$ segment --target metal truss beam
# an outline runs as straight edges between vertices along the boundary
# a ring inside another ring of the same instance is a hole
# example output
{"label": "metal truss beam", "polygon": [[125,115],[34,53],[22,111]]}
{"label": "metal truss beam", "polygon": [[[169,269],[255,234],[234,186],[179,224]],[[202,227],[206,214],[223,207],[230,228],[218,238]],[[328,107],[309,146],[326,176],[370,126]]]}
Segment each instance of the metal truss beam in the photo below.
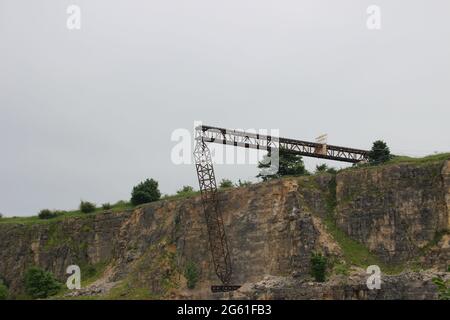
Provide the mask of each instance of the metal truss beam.
{"label": "metal truss beam", "polygon": [[357,163],[363,161],[367,161],[368,157],[368,151],[364,150],[305,141],[264,135],[248,132],[208,126],[203,125],[196,128],[197,135],[197,139],[207,142],[256,149],[260,149],[269,151],[275,149],[287,151],[294,154],[305,156],[325,159],[353,163]]}

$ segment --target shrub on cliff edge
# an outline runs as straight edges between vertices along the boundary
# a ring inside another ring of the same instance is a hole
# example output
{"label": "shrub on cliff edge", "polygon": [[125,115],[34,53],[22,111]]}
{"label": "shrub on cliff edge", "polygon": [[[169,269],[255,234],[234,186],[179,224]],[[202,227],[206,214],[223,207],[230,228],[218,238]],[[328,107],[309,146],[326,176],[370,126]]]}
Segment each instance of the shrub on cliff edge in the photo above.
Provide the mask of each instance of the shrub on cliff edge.
{"label": "shrub on cliff edge", "polygon": [[110,203],[103,203],[102,205],[102,209],[105,210],[110,210],[112,207]]}
{"label": "shrub on cliff edge", "polygon": [[38,214],[38,218],[41,219],[50,219],[56,217],[56,213],[48,209],[42,209]]}
{"label": "shrub on cliff edge", "polygon": [[[278,154],[278,158],[273,154],[271,158],[269,155],[265,155],[263,161],[258,163],[258,168],[261,169],[259,174],[255,177],[260,178],[264,181],[267,181],[271,179],[276,179],[285,176],[293,176],[308,175],[309,173],[306,169],[304,165],[303,160],[301,155],[293,154],[288,151],[281,149]],[[273,167],[277,164],[278,166],[278,172],[272,172],[269,168]]]}
{"label": "shrub on cliff edge", "polygon": [[391,153],[389,148],[385,142],[380,140],[378,140],[373,143],[372,149],[368,152],[369,163],[374,164],[380,164],[389,161],[392,157]]}
{"label": "shrub on cliff edge", "polygon": [[197,268],[195,264],[191,262],[187,264],[185,270],[184,275],[187,281],[187,287],[190,289],[196,288],[195,287],[199,277],[199,273]]}
{"label": "shrub on cliff edge", "polygon": [[327,261],[326,257],[324,256],[320,253],[313,253],[311,257],[311,274],[317,282],[324,282],[325,280],[326,269]]}
{"label": "shrub on cliff edge", "polygon": [[222,179],[219,184],[219,188],[221,189],[230,188],[234,186],[234,185],[232,181],[228,179]]}
{"label": "shrub on cliff edge", "polygon": [[35,299],[44,298],[54,295],[60,290],[61,284],[54,278],[53,274],[37,267],[32,267],[27,270],[25,277],[25,287],[26,293]]}
{"label": "shrub on cliff edge", "polygon": [[131,201],[133,205],[139,205],[145,203],[156,201],[160,199],[161,194],[158,188],[158,182],[153,179],[146,179],[145,181],[133,187]]}
{"label": "shrub on cliff edge", "polygon": [[0,278],[0,300],[6,300],[8,298],[9,294],[8,288],[7,287]]}
{"label": "shrub on cliff edge", "polygon": [[90,213],[95,211],[96,207],[96,205],[90,202],[86,201],[81,201],[79,208],[81,212],[86,213]]}

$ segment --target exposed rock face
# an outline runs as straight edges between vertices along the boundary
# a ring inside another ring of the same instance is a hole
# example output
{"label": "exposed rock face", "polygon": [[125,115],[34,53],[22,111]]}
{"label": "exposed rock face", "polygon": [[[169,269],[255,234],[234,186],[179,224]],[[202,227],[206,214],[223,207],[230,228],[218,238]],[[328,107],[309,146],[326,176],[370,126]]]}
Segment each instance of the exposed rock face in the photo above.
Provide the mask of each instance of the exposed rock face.
{"label": "exposed rock face", "polygon": [[440,277],[446,281],[450,279],[448,273],[429,272],[409,273],[403,273],[399,275],[392,276],[384,275],[381,279],[380,289],[369,289],[366,285],[367,274],[362,271],[353,273],[349,276],[334,276],[325,283],[318,283],[306,280],[301,280],[290,278],[269,276],[256,283],[246,284],[237,291],[233,292],[232,299],[275,299],[279,300],[288,299],[312,299],[355,300],[360,299],[367,300],[418,299],[422,300],[429,299],[437,300],[438,296],[436,288],[432,280],[435,277]]}
{"label": "exposed rock face", "polygon": [[[310,284],[310,258],[313,251],[321,251],[332,261],[341,261],[343,249],[327,230],[324,218],[334,217],[339,227],[350,237],[365,245],[384,262],[405,262],[421,257],[422,262],[445,272],[449,259],[448,237],[450,198],[450,174],[449,163],[436,162],[423,165],[399,165],[343,171],[335,177],[327,174],[316,176],[284,179],[221,192],[219,197],[233,261],[233,283],[247,285],[236,293],[236,298],[250,298],[255,294],[270,298],[296,299],[300,298],[369,299],[374,295],[365,291],[365,275],[354,276],[345,282],[333,280],[323,284]],[[106,269],[100,282],[85,290],[88,294],[107,295],[112,283],[124,284],[118,297],[129,297],[135,288],[145,290],[150,298],[228,298],[233,294],[212,294],[208,286],[219,284],[211,262],[200,196],[182,200],[160,201],[125,212],[100,214],[32,225],[0,223],[0,276],[4,278],[14,293],[23,290],[22,278],[27,267],[38,265],[55,273],[63,282],[66,278],[65,271],[70,264],[79,264],[83,272],[88,265],[107,264]],[[399,276],[386,281],[386,289],[378,298],[436,298],[436,292],[433,284],[422,278],[398,290]],[[186,264],[194,264],[200,274],[195,290],[188,290],[183,273]],[[252,287],[269,275],[282,279],[276,290]],[[412,285],[425,290],[409,290]]]}
{"label": "exposed rock face", "polygon": [[[398,262],[413,258],[434,239],[438,238],[442,233],[450,229],[449,219],[450,169],[450,162],[446,161],[443,166],[440,162],[423,165],[397,165],[351,171],[347,171],[337,175],[337,202],[336,215],[338,226],[344,230],[349,236],[361,242],[387,262]],[[442,264],[446,264],[448,260],[448,254],[447,261],[441,260]]]}

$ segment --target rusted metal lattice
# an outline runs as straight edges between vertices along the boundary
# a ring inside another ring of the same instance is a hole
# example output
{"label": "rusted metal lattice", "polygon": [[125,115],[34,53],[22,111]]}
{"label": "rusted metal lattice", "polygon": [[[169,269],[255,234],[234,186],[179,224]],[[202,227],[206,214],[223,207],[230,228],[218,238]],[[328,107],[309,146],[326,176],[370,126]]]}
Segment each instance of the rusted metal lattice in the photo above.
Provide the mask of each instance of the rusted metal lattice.
{"label": "rusted metal lattice", "polygon": [[229,284],[232,272],[232,266],[229,252],[227,239],[223,222],[222,214],[219,207],[219,203],[217,197],[217,188],[211,155],[210,151],[204,141],[200,139],[196,144],[194,155],[199,184],[201,193],[202,201],[207,228],[211,252],[216,274],[225,286]]}

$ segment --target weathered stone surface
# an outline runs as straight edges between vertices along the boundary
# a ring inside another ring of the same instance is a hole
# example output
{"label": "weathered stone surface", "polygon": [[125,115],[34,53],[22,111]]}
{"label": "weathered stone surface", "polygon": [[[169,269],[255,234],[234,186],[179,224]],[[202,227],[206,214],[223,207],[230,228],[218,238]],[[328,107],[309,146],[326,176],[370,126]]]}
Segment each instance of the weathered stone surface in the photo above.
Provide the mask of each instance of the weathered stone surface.
{"label": "weathered stone surface", "polygon": [[347,171],[337,175],[337,196],[336,219],[339,227],[352,237],[365,245],[387,262],[400,262],[417,256],[421,250],[442,233],[450,230],[448,201],[449,195],[449,164],[448,160],[443,166],[442,162],[438,162],[422,165],[403,164]]}
{"label": "weathered stone surface", "polygon": [[[328,174],[306,177],[283,179],[220,192],[219,196],[233,261],[233,284],[247,284],[238,293],[245,299],[255,294],[263,297],[282,299],[360,299],[434,298],[436,293],[433,285],[421,278],[404,287],[400,285],[402,277],[415,277],[410,274],[386,279],[386,290],[376,296],[364,289],[363,275],[354,275],[342,282],[339,277],[322,284],[310,283],[310,258],[313,251],[321,251],[333,261],[342,259],[342,248],[328,232],[324,224],[324,217],[334,215],[338,225],[348,236],[364,244],[385,262],[409,261],[415,259],[441,271],[446,270],[449,259],[449,236],[445,233],[449,227],[450,175],[449,162],[421,165],[397,165],[345,171],[333,176]],[[114,284],[126,283],[131,287],[143,288],[154,298],[227,298],[231,295],[211,294],[209,286],[219,284],[211,262],[200,196],[185,199],[160,201],[120,213],[109,213],[32,225],[0,224],[0,275],[16,294],[23,289],[22,281],[25,270],[33,264],[54,272],[64,283],[66,266],[73,264],[83,266],[106,262],[108,266],[101,280],[73,295],[106,295]],[[187,290],[183,272],[188,262],[198,266],[199,279],[195,289]],[[260,284],[267,275],[281,279],[272,286]],[[244,288],[253,288],[246,294]]]}
{"label": "weathered stone surface", "polygon": [[368,289],[366,284],[367,276],[361,269],[359,272],[355,272],[348,276],[334,276],[326,282],[320,283],[284,277],[267,276],[259,282],[246,284],[232,294],[232,299],[266,299],[291,300],[295,299],[308,300],[328,299],[339,300],[379,300],[418,299],[422,300],[429,299],[433,300],[438,299],[436,288],[432,280],[436,277],[440,277],[446,281],[450,279],[449,273],[433,272],[404,273],[394,276],[382,275],[380,289]]}

